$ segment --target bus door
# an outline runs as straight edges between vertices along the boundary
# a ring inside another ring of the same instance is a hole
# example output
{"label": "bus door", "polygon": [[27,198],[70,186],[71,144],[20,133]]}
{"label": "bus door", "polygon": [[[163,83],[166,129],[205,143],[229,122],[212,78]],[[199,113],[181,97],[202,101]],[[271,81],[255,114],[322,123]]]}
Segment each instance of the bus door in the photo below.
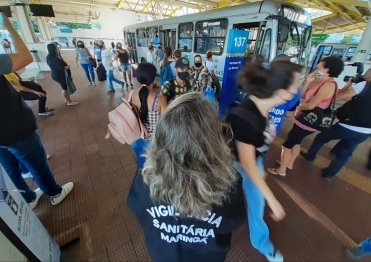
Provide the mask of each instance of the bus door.
{"label": "bus door", "polygon": [[162,42],[164,47],[172,47],[170,48],[174,51],[176,47],[176,29],[165,29],[160,31],[160,36],[163,34],[163,39],[160,37],[160,38]]}
{"label": "bus door", "polygon": [[127,43],[131,45],[134,51],[134,62],[137,62],[137,47],[136,34],[132,32],[127,32]]}
{"label": "bus door", "polygon": [[[245,52],[244,53],[244,61],[246,62],[250,61],[255,58],[258,53],[258,49],[260,37],[264,34],[265,28],[265,24],[263,24],[259,22],[253,22],[251,23],[247,23],[235,24],[233,25],[233,29],[239,30],[243,30],[248,32],[248,40]],[[264,59],[268,59],[270,58],[266,58]]]}

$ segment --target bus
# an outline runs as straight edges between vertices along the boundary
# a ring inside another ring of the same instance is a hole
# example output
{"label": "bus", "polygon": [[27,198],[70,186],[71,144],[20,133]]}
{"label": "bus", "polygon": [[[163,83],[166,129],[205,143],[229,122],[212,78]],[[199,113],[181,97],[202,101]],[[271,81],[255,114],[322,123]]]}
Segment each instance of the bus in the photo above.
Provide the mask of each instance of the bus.
{"label": "bus", "polygon": [[357,67],[351,65],[355,62],[360,62],[364,64],[364,72],[371,67],[371,52],[366,60],[367,61],[355,61],[355,56],[358,46],[357,44],[352,44],[330,43],[322,43],[317,46],[313,51],[311,55],[311,65],[310,72],[314,71],[316,66],[320,60],[326,57],[331,56],[337,56],[343,60],[345,64],[344,70],[339,77],[335,79],[337,83],[339,88],[341,88],[346,84],[343,80],[345,76],[355,76],[357,73]]}
{"label": "bus", "polygon": [[[158,43],[162,43],[162,47],[169,46],[173,49],[178,49],[182,51],[182,56],[188,58],[192,67],[195,54],[200,54],[205,64],[205,55],[208,50],[213,51],[213,58],[214,72],[220,83],[222,92],[228,78],[228,86],[232,86],[233,77],[228,77],[229,70],[241,68],[237,66],[227,66],[229,57],[239,57],[243,59],[246,48],[250,50],[251,58],[261,55],[269,62],[279,54],[286,54],[291,57],[291,61],[302,64],[305,68],[302,77],[304,77],[309,60],[312,27],[310,14],[305,10],[297,6],[287,3],[268,0],[206,11],[188,15],[136,24],[125,27],[123,30],[125,42],[134,48],[137,62],[147,55],[148,45],[153,44],[156,50]],[[227,52],[232,45],[240,47],[244,46],[244,50],[238,47],[239,53],[231,55]],[[232,35],[236,34],[236,30],[245,32],[248,37],[231,38]],[[236,61],[235,65],[241,64]]]}

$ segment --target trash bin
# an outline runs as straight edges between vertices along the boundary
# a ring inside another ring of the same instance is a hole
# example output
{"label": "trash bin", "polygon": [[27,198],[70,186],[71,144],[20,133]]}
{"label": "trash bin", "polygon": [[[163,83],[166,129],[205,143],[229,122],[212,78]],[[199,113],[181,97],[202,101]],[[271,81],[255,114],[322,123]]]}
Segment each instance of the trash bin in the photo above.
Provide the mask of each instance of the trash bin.
{"label": "trash bin", "polygon": [[30,52],[33,58],[33,61],[38,63],[41,62],[39,55],[37,50],[30,50]]}

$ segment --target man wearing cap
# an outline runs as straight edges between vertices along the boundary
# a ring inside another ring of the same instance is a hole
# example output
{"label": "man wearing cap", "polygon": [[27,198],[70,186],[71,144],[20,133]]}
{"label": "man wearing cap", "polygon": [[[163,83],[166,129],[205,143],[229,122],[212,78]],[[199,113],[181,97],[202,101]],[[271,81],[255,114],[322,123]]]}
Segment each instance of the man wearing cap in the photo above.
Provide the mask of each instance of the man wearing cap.
{"label": "man wearing cap", "polygon": [[192,88],[188,79],[189,79],[189,62],[187,58],[181,57],[176,61],[175,65],[175,69],[176,75],[175,79],[170,80],[164,83],[163,88],[162,86],[161,94],[165,97],[166,97],[168,103],[185,93],[189,92]]}

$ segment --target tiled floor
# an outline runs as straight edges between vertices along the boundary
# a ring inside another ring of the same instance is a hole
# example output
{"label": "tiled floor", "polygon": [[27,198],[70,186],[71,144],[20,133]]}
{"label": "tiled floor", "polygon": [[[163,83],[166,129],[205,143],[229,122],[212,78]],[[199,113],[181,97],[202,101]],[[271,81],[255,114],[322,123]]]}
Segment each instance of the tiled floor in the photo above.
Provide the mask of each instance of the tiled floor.
{"label": "tiled floor", "polygon": [[[65,106],[59,85],[51,80],[49,73],[45,73],[45,80],[38,81],[48,93],[48,107],[55,107],[55,116],[47,118],[37,116],[40,135],[47,151],[52,156],[49,162],[57,181],[62,184],[72,180],[75,184],[75,188],[68,198],[59,206],[51,206],[47,198],[43,197],[35,211],[42,222],[57,242],[61,245],[77,237],[80,241],[62,252],[62,261],[143,261],[150,260],[145,246],[142,232],[134,216],[126,206],[126,198],[135,170],[135,156],[131,148],[120,144],[112,139],[105,139],[108,112],[119,104],[124,92],[118,85],[116,94],[108,94],[105,82],[100,83],[95,87],[89,87],[81,68],[74,68],[73,50],[63,50],[62,55],[71,64],[75,83],[78,89],[73,98],[81,103],[75,107]],[[305,163],[302,159],[297,159],[294,170],[288,171],[286,179],[278,179],[268,176],[267,181],[275,194],[286,210],[287,216],[282,222],[276,223],[270,217],[267,208],[266,220],[270,229],[272,241],[284,255],[286,261],[345,261],[349,260],[343,255],[344,246],[351,245],[371,235],[370,208],[371,196],[363,184],[371,183],[371,172],[364,168],[368,151],[370,145],[368,141],[359,147],[344,169],[342,176],[329,183],[320,178],[320,166],[326,164],[330,158],[328,154],[329,148],[324,148],[321,152],[321,159],[312,166]],[[231,261],[262,261],[266,260],[250,245],[246,223],[233,236],[232,250],[227,258]],[[280,153],[279,146],[291,126],[287,120],[284,129],[269,152],[265,166],[273,166]],[[309,146],[312,137],[304,142],[304,147]],[[30,184],[35,187],[31,179]]]}

